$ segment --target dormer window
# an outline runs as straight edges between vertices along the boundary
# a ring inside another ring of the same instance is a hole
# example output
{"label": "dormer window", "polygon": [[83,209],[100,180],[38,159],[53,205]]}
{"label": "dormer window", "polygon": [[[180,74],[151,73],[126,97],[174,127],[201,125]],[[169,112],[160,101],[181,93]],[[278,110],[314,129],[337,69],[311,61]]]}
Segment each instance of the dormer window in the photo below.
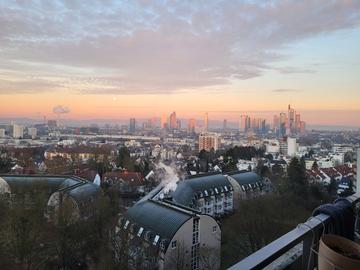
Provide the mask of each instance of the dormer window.
{"label": "dormer window", "polygon": [[143,227],[140,227],[139,232],[138,230],[137,236],[140,237],[144,229]]}
{"label": "dormer window", "polygon": [[160,237],[159,235],[156,235],[153,242],[153,245],[157,245],[158,241],[159,241]]}

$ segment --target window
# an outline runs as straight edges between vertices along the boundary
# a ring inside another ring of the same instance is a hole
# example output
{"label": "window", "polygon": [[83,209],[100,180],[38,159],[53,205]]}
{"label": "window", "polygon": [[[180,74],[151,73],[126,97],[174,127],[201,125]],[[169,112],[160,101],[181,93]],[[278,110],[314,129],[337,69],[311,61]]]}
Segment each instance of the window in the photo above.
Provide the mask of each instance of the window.
{"label": "window", "polygon": [[199,244],[195,244],[197,245],[192,246],[191,251],[191,269],[194,270],[198,270],[199,268],[199,248],[200,248]]}
{"label": "window", "polygon": [[217,226],[213,226],[212,230],[214,234],[216,231],[217,233]]}
{"label": "window", "polygon": [[164,240],[163,239],[160,243],[160,249],[165,250],[166,248]]}
{"label": "window", "polygon": [[193,245],[198,243],[199,241],[199,219],[194,219],[193,222],[193,230],[192,241]]}
{"label": "window", "polygon": [[137,236],[140,237],[144,229],[143,227],[140,227],[139,232],[138,230]]}
{"label": "window", "polygon": [[160,236],[158,235],[156,235],[153,242],[153,245],[156,245],[158,243]]}
{"label": "window", "polygon": [[174,249],[177,247],[177,241],[175,240],[171,242],[171,248]]}
{"label": "window", "polygon": [[193,222],[193,231],[198,231],[199,229],[199,219],[194,219]]}

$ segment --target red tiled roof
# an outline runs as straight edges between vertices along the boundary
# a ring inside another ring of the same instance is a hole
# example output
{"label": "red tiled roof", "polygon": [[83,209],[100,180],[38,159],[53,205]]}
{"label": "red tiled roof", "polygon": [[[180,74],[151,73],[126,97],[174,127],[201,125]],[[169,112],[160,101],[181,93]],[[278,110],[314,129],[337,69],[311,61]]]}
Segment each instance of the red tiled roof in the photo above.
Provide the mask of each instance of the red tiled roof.
{"label": "red tiled roof", "polygon": [[82,178],[92,182],[92,180],[93,182],[97,173],[97,171],[91,169],[85,168],[87,169],[75,169],[74,171],[74,175],[75,175]]}
{"label": "red tiled roof", "polygon": [[345,165],[336,166],[335,168],[338,172],[344,176],[346,176],[354,173],[353,170],[354,169],[348,166],[349,165],[343,164]]}

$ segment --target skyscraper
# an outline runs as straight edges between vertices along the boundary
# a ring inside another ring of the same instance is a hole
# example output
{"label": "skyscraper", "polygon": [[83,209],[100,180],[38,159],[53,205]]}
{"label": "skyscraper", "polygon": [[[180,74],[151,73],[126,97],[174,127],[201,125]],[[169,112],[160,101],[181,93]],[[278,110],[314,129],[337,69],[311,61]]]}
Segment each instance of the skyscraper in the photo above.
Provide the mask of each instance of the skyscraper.
{"label": "skyscraper", "polygon": [[188,131],[192,133],[193,133],[195,132],[196,120],[192,118],[188,120]]}
{"label": "skyscraper", "polygon": [[239,127],[240,132],[244,133],[247,132],[250,127],[250,117],[247,115],[241,115],[240,118],[240,129]]}
{"label": "skyscraper", "polygon": [[280,119],[278,115],[274,115],[273,120],[273,130],[276,134],[277,133],[279,132],[280,124]]}
{"label": "skyscraper", "polygon": [[176,127],[179,131],[181,128],[181,120],[179,119],[177,119],[176,123]]}
{"label": "skyscraper", "polygon": [[158,119],[159,118],[153,117],[150,119],[150,127],[153,129],[157,127]]}
{"label": "skyscraper", "polygon": [[259,119],[259,131],[261,134],[265,134],[267,131],[266,119]]}
{"label": "skyscraper", "polygon": [[287,126],[286,121],[287,123],[286,113],[282,113],[284,112],[280,113],[280,121],[279,134],[281,137],[285,136],[286,132],[286,128]]}
{"label": "skyscraper", "polygon": [[300,115],[298,112],[295,117],[295,132],[298,133],[300,132],[301,126],[301,120]]}
{"label": "skyscraper", "polygon": [[223,129],[224,131],[227,130],[227,119],[224,119],[223,122]]}
{"label": "skyscraper", "polygon": [[295,111],[292,107],[291,109],[290,103],[288,106],[288,124],[289,132],[287,133],[291,134],[295,133]]}
{"label": "skyscraper", "polygon": [[169,125],[170,129],[175,129],[177,128],[177,124],[176,113],[174,112],[173,111],[170,115],[169,120],[170,124],[169,122],[170,126]]}
{"label": "skyscraper", "polygon": [[134,133],[136,129],[136,122],[135,118],[130,118],[129,132],[132,133]]}
{"label": "skyscraper", "polygon": [[204,119],[204,130],[207,131],[208,131],[209,125],[208,114],[206,111]]}
{"label": "skyscraper", "polygon": [[167,119],[166,115],[162,115],[161,118],[161,129],[166,129],[167,127]]}

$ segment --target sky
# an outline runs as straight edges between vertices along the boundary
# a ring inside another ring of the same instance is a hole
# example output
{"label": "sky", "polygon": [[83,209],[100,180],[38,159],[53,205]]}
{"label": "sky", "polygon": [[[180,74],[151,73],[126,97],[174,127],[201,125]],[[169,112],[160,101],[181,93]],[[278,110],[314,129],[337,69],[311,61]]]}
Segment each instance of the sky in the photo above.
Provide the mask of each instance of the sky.
{"label": "sky", "polygon": [[360,1],[355,0],[303,1],[238,1],[234,0],[222,1],[169,1],[61,0],[14,1],[0,0],[0,117],[21,117],[38,118],[59,116],[70,119],[125,119],[130,117],[143,118],[168,114],[174,111],[182,118],[201,117],[208,111],[210,119],[219,119],[237,120],[242,113],[253,115],[263,113],[266,117],[286,109],[289,103],[299,111],[306,123],[324,125],[360,126]]}

